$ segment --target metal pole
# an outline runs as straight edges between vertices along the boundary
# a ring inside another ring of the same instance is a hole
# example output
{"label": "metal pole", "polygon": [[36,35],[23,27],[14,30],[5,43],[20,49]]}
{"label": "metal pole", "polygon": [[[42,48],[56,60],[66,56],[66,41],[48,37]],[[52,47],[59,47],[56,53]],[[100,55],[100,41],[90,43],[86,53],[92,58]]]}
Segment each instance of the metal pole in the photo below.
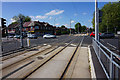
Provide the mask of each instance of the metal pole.
{"label": "metal pole", "polygon": [[23,36],[22,32],[23,24],[22,18],[20,18],[20,36],[21,48],[23,48]]}
{"label": "metal pole", "polygon": [[[56,17],[54,20],[54,27],[55,25]],[[55,27],[55,31],[54,35],[56,35],[56,29]]]}
{"label": "metal pole", "polygon": [[79,23],[78,25],[78,35],[79,33]]}
{"label": "metal pole", "polygon": [[1,17],[0,19],[0,56],[2,56],[2,28],[1,23],[2,25],[1,21]]}
{"label": "metal pole", "polygon": [[95,0],[95,40],[99,40],[99,13],[98,8],[98,4],[97,0]]}
{"label": "metal pole", "polygon": [[70,36],[71,34],[71,18],[70,20]]}

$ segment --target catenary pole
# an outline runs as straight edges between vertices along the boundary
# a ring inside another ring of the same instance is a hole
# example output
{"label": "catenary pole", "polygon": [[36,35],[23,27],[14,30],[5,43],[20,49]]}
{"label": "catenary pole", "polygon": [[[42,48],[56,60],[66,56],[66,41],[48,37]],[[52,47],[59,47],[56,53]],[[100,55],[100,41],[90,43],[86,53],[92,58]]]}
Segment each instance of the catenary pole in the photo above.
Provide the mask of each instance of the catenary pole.
{"label": "catenary pole", "polygon": [[20,20],[20,36],[21,48],[23,48],[23,35],[22,31],[23,25],[23,21],[21,17]]}
{"label": "catenary pole", "polygon": [[99,40],[99,13],[98,4],[97,0],[95,0],[95,40]]}
{"label": "catenary pole", "polygon": [[70,20],[70,36],[71,34],[71,18]]}

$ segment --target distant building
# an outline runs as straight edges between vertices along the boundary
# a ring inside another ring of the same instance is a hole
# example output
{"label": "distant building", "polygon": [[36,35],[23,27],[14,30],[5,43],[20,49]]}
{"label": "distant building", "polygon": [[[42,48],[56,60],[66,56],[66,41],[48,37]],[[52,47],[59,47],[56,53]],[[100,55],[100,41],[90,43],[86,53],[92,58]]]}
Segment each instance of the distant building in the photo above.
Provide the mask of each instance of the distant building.
{"label": "distant building", "polygon": [[[36,21],[29,21],[31,22],[27,22],[23,23],[23,25],[22,32],[26,33],[37,34],[39,36],[41,36],[45,34],[53,34],[58,35],[65,34],[69,34],[70,33],[69,29],[70,31],[70,29],[65,27],[63,28],[50,25],[49,23]],[[20,34],[20,23],[16,23],[18,22],[14,23],[13,23],[8,26],[8,33],[11,33]],[[71,28],[71,32],[73,34],[75,31],[76,30]]]}
{"label": "distant building", "polygon": [[[48,23],[44,22],[34,21],[29,21],[31,22],[27,22],[23,23],[23,26],[22,31],[25,33],[31,33],[36,34],[42,36],[40,35],[49,34],[54,34],[55,31],[53,30],[55,30],[53,26]],[[20,25],[19,23],[14,23],[16,24],[10,24],[8,27],[8,33],[14,33],[19,34],[20,32],[19,33],[20,29],[19,31]]]}

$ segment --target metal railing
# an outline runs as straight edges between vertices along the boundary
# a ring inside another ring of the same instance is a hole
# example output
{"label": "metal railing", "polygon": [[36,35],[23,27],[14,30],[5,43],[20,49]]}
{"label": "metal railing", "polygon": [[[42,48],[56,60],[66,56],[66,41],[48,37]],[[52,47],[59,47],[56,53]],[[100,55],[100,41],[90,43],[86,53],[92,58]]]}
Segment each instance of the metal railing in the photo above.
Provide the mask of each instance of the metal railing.
{"label": "metal railing", "polygon": [[101,65],[106,75],[109,80],[120,80],[120,55],[117,54],[111,51],[106,47],[98,41],[93,38],[92,43],[94,50]]}

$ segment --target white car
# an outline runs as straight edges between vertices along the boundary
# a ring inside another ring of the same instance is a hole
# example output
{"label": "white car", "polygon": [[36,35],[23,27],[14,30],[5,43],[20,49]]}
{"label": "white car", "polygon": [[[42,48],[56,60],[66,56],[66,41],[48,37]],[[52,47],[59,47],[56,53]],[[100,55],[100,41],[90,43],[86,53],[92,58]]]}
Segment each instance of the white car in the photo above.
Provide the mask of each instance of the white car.
{"label": "white car", "polygon": [[56,38],[56,36],[54,35],[46,34],[42,37],[45,38]]}
{"label": "white car", "polygon": [[34,34],[27,34],[27,37],[31,39],[37,39],[37,36]]}

